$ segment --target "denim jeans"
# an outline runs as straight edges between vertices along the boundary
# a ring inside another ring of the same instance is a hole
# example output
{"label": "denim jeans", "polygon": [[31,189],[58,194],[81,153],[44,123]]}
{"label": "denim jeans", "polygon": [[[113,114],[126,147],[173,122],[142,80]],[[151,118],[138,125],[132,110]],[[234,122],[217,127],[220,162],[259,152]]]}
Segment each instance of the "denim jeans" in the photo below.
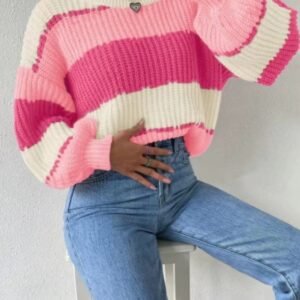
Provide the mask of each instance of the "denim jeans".
{"label": "denim jeans", "polygon": [[172,180],[171,184],[161,182],[147,175],[143,175],[156,186],[158,190],[151,190],[138,182],[113,170],[97,170],[88,178],[69,189],[64,211],[64,236],[68,252],[75,267],[83,279],[93,300],[167,300],[167,295],[156,238],[183,242],[195,245],[217,259],[265,284],[272,285],[276,300],[300,300],[300,230],[281,220],[243,201],[235,196],[196,177],[192,168],[188,151],[185,147],[183,136],[150,143],[154,146],[173,150],[173,154],[156,158],[172,166],[176,170],[173,174],[161,169],[156,169]]}

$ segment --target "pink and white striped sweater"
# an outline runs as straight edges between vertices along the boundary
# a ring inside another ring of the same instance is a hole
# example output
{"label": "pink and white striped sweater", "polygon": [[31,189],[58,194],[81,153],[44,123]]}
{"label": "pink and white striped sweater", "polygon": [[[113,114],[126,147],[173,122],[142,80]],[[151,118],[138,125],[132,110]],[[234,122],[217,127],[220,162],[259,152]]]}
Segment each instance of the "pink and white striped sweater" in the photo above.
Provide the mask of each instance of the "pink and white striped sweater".
{"label": "pink and white striped sweater", "polygon": [[137,12],[131,9],[129,0],[40,0],[33,9],[24,34],[20,65],[17,70],[14,99],[15,133],[22,156],[29,169],[40,181],[53,188],[67,188],[85,179],[97,169],[111,170],[110,153],[112,137],[116,132],[133,126],[141,117],[145,117],[145,130],[132,137],[132,142],[143,144],[172,137],[183,136],[187,148],[191,156],[201,155],[207,150],[214,136],[221,100],[221,93],[228,79],[235,77],[265,85],[271,85],[296,53],[299,47],[299,31],[297,27],[297,11],[279,0],[141,0],[142,8]]}

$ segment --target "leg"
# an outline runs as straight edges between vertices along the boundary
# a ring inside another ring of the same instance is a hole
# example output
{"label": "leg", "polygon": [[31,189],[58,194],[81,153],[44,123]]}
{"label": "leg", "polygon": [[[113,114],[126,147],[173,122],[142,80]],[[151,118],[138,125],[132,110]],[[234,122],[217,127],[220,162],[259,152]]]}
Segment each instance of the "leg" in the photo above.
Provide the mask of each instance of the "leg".
{"label": "leg", "polygon": [[176,219],[159,233],[159,238],[185,242],[195,245],[212,256],[223,261],[237,270],[251,276],[264,283],[272,285],[277,300],[300,300],[300,230],[265,212],[210,184],[198,180],[197,184],[189,199]]}
{"label": "leg", "polygon": [[157,239],[154,231],[156,227],[156,217],[153,211],[155,207],[149,198],[155,192],[119,175],[115,175],[114,180],[107,180],[103,178],[100,182],[91,182],[77,185],[74,191],[68,194],[69,199],[64,214],[64,233],[66,245],[71,259],[89,291],[93,300],[167,300],[166,288],[163,275],[163,271],[158,249]]}
{"label": "leg", "polygon": [[133,220],[130,216],[108,214],[100,217],[101,221],[97,221],[97,214],[96,210],[75,223],[67,223],[65,232],[66,234],[66,242],[70,256],[76,268],[80,274],[94,299],[98,300],[102,299],[113,300],[121,299],[140,300],[148,299],[155,300],[160,299],[165,300],[166,298],[162,267],[158,251],[156,235],[140,230],[134,229]]}

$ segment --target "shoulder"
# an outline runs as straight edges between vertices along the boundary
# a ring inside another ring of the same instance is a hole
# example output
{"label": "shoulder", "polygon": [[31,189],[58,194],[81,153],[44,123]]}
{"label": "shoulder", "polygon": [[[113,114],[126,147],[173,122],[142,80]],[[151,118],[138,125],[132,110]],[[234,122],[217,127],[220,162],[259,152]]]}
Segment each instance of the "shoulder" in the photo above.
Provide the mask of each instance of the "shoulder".
{"label": "shoulder", "polygon": [[64,5],[63,4],[64,0],[39,0],[33,7],[30,12],[25,29],[23,33],[23,42],[21,56],[21,65],[29,67],[35,63],[36,55],[40,46],[44,43],[50,29],[52,23],[63,10]]}
{"label": "shoulder", "polygon": [[[25,34],[33,34],[37,35],[50,29],[68,12],[79,5],[75,3],[79,1],[69,0],[39,0],[33,7],[27,20],[27,26],[26,24]],[[78,2],[83,2],[82,0]]]}

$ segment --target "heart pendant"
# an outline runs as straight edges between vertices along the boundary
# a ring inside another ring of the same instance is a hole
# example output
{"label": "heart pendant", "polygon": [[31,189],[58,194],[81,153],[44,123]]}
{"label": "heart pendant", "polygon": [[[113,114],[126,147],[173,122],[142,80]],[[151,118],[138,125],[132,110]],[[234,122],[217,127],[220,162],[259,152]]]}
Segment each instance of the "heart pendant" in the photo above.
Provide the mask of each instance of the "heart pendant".
{"label": "heart pendant", "polygon": [[141,8],[141,3],[139,2],[131,2],[130,4],[130,8],[136,12],[138,12]]}

